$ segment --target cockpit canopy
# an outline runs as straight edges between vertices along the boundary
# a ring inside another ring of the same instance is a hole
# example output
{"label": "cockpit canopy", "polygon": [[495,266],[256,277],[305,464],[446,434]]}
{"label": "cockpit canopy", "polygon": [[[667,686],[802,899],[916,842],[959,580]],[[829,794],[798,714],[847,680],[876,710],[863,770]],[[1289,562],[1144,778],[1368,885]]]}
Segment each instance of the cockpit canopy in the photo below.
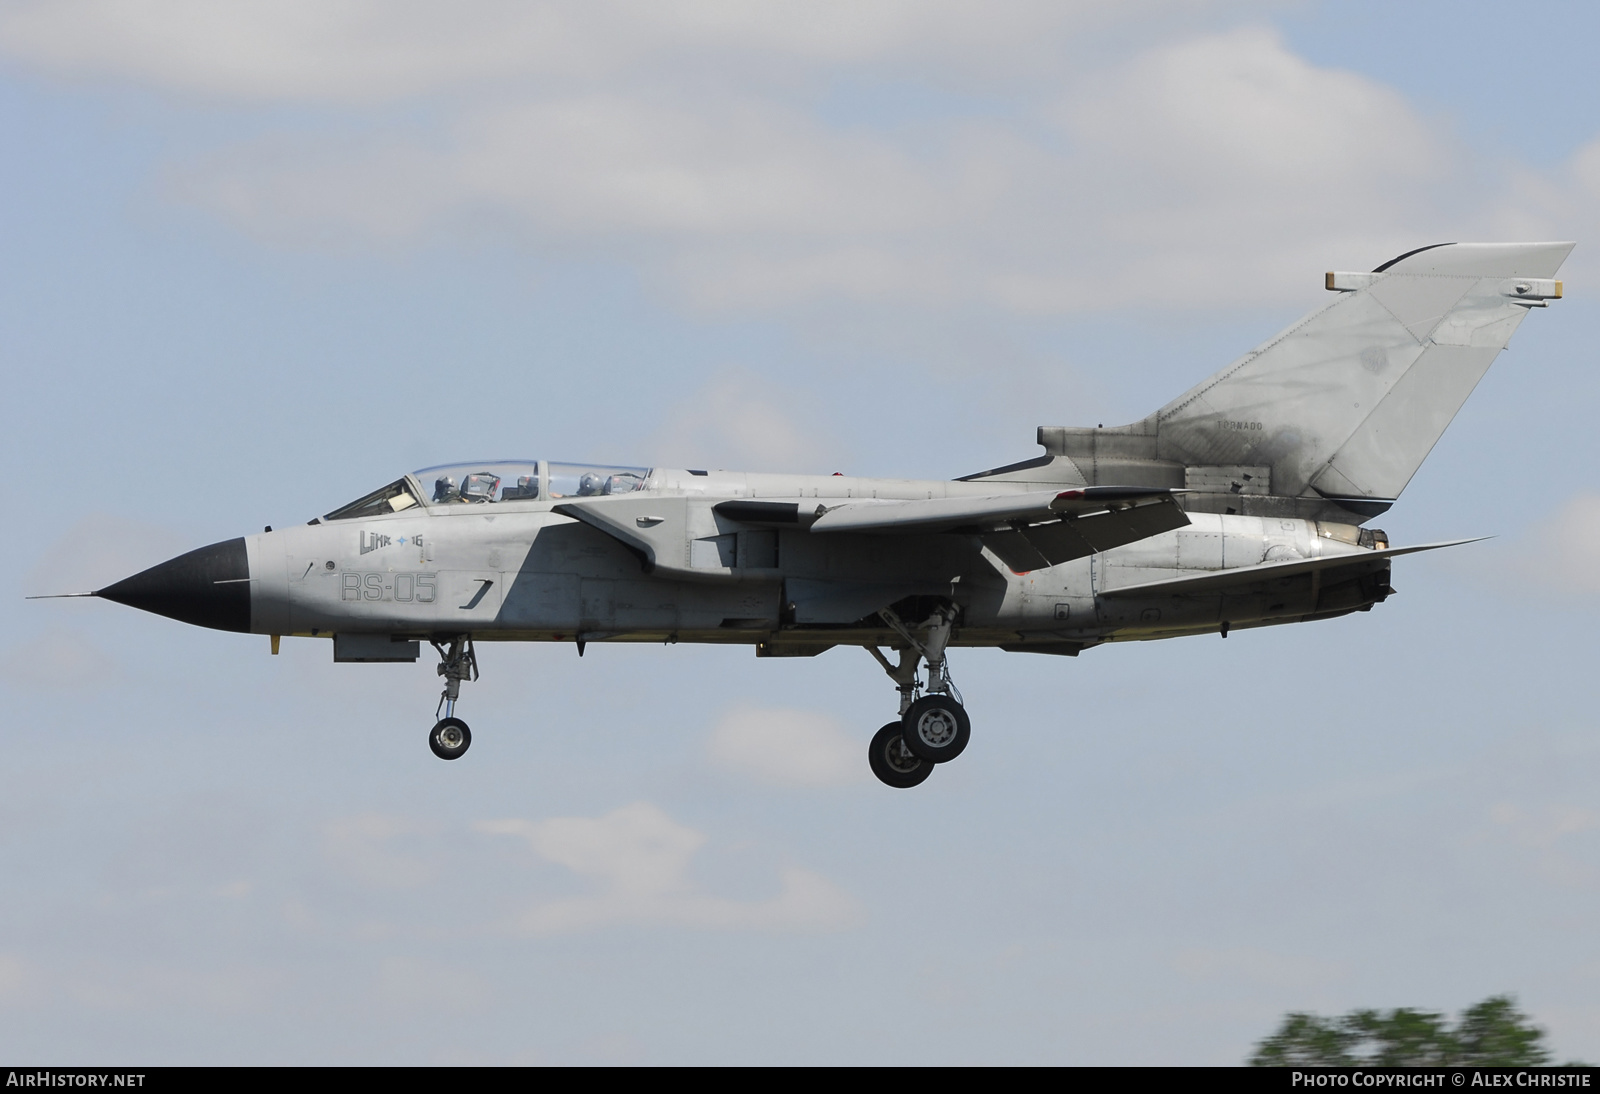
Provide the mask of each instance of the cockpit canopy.
{"label": "cockpit canopy", "polygon": [[481,461],[473,463],[440,465],[421,469],[324,516],[325,521],[373,517],[401,511],[418,505],[437,506],[496,503],[620,494],[642,489],[650,472],[647,468],[525,461]]}

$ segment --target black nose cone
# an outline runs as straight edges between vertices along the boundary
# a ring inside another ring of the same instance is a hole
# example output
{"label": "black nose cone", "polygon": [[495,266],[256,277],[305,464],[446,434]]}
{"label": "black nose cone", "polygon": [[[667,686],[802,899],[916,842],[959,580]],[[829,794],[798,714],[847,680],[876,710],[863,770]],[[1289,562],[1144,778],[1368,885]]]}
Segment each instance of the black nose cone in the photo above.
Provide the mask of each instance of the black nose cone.
{"label": "black nose cone", "polygon": [[239,537],[188,552],[95,592],[95,596],[192,624],[222,630],[249,632],[251,619],[250,577],[245,540]]}

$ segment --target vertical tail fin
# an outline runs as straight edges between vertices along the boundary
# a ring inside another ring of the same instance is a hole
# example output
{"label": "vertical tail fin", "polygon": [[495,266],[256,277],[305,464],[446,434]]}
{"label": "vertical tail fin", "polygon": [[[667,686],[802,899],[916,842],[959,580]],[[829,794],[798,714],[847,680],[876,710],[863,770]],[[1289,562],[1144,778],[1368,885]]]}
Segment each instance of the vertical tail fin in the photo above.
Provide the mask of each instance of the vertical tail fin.
{"label": "vertical tail fin", "polygon": [[1364,518],[1378,515],[1396,499],[1530,309],[1561,295],[1561,283],[1552,280],[1574,243],[1442,244],[1407,253],[1366,274],[1329,273],[1325,286],[1341,295],[1139,423],[1108,430],[1042,428],[1039,442],[1055,455],[1069,457],[1090,484],[1181,484],[1197,492],[1190,508],[1219,509],[1205,494],[1232,495],[1227,511],[1317,515],[1330,503]]}

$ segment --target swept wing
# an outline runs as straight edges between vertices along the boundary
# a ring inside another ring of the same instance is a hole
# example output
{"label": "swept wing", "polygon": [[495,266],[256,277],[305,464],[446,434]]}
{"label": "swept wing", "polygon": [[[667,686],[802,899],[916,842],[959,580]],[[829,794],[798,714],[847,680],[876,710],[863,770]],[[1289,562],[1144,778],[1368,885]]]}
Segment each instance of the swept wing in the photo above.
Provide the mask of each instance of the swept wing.
{"label": "swept wing", "polygon": [[1174,501],[1175,490],[1143,487],[1092,487],[1077,489],[915,500],[856,499],[835,504],[750,499],[712,500],[638,495],[565,501],[552,509],[607,532],[640,555],[649,570],[664,570],[698,578],[732,576],[730,566],[707,566],[694,563],[692,541],[710,541],[726,530],[725,523],[805,529],[811,533],[898,536],[913,541],[919,537],[948,534],[978,534],[984,545],[1014,571],[1023,572],[1056,565],[1188,525],[1188,518]]}
{"label": "swept wing", "polygon": [[1003,495],[886,502],[849,502],[827,510],[810,526],[813,533],[845,532],[900,535],[963,532],[979,534],[984,545],[1012,570],[1020,573],[1057,565],[1186,526],[1190,521],[1174,501],[1174,489],[1147,487],[1089,487],[1062,491],[1042,491]]}

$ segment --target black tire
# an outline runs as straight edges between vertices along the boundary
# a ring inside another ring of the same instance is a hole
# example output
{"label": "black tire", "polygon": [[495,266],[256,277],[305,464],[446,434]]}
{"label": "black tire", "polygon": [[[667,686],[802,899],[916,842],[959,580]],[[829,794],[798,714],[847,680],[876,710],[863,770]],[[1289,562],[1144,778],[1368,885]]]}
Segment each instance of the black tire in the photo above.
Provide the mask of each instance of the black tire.
{"label": "black tire", "polygon": [[869,746],[869,764],[874,775],[883,783],[894,788],[911,788],[925,781],[932,772],[933,765],[907,752],[903,744],[901,723],[897,721],[883,726],[874,736]]}
{"label": "black tire", "polygon": [[970,740],[970,721],[963,707],[952,698],[941,694],[930,694],[915,701],[902,717],[902,729],[906,747],[920,758],[936,764],[953,760],[964,750]]}
{"label": "black tire", "polygon": [[437,757],[444,760],[454,760],[463,755],[471,745],[471,733],[466,723],[459,718],[449,717],[438,721],[429,734],[429,746]]}

